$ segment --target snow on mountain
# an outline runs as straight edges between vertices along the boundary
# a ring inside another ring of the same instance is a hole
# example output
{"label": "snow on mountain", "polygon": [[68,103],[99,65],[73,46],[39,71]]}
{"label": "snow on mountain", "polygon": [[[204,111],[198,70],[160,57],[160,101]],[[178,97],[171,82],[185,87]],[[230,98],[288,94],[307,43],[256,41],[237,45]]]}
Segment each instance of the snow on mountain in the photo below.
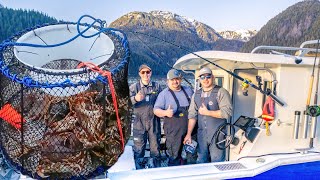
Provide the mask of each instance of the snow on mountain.
{"label": "snow on mountain", "polygon": [[190,18],[183,16],[178,15],[174,13],[166,11],[153,11],[149,12],[152,16],[164,19],[168,22],[177,22],[179,23],[181,28],[196,34],[201,38],[207,42],[213,42],[219,39],[220,38],[222,38],[214,29],[207,25],[195,20],[195,19]]}
{"label": "snow on mountain", "polygon": [[129,27],[134,26],[149,28],[163,29],[167,30],[171,30],[190,33],[197,35],[198,37],[207,42],[214,42],[220,39],[235,40],[239,40],[245,42],[250,40],[250,38],[254,36],[257,32],[256,30],[250,30],[226,31],[218,32],[214,29],[209,26],[194,19],[183,16],[167,11],[154,10],[149,12],[131,12],[123,16],[111,24],[111,25],[116,27],[123,26]]}
{"label": "snow on mountain", "polygon": [[222,31],[218,32],[223,38],[228,39],[233,39],[245,41],[249,41],[251,38],[257,34],[257,31],[255,30],[238,30],[234,31],[226,30],[227,31]]}
{"label": "snow on mountain", "polygon": [[207,25],[190,18],[178,15],[174,13],[166,11],[150,11],[149,13],[143,12],[131,12],[119,18],[110,24],[111,27],[130,27],[150,29],[150,28],[167,30],[172,31],[176,31],[189,33],[193,34],[197,36],[206,42],[214,42],[222,38],[214,29]]}
{"label": "snow on mountain", "polygon": [[200,23],[199,22],[193,19],[183,16],[178,15],[174,13],[167,11],[150,11],[150,14],[156,17],[161,17],[168,20],[173,20],[173,19],[177,20],[183,24],[184,25],[188,27],[192,26],[196,27],[195,26]]}
{"label": "snow on mountain", "polygon": [[[150,14],[156,17],[163,18],[167,20],[175,20],[179,22],[185,27],[193,31],[197,31],[198,33],[196,34],[199,34],[199,29],[201,29],[201,27],[206,26],[206,28],[204,29],[208,29],[209,26],[207,26],[206,25],[191,18],[185,17],[186,16],[181,16],[171,12],[167,11],[151,11]],[[214,29],[210,28],[214,32],[220,34],[223,38],[228,39],[234,40],[249,41],[251,37],[252,37],[258,32],[255,30],[240,30],[232,31],[228,30],[226,31],[216,32]]]}

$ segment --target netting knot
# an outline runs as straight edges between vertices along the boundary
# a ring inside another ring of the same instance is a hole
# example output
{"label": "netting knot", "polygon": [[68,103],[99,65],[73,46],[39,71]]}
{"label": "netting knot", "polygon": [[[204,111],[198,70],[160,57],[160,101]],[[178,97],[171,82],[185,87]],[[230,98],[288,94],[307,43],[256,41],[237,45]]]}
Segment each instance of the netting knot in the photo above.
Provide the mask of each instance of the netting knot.
{"label": "netting knot", "polygon": [[32,78],[28,77],[24,77],[22,80],[23,84],[29,87],[31,86],[32,82]]}

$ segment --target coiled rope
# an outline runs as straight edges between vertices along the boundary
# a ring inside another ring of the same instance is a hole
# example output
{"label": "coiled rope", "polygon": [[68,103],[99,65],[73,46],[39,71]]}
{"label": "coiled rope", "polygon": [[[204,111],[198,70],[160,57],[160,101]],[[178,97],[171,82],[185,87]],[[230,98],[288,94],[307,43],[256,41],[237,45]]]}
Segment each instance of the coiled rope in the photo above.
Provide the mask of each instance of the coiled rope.
{"label": "coiled rope", "polygon": [[[76,24],[78,33],[77,35],[63,42],[55,44],[48,44],[42,45],[38,44],[24,43],[11,42],[10,40],[5,40],[0,46],[0,52],[6,47],[11,46],[25,46],[39,48],[49,48],[61,46],[71,42],[80,37],[87,38],[92,38],[93,36],[97,36],[101,33],[108,32],[112,34],[121,39],[121,43],[125,50],[125,56],[117,67],[113,68],[110,72],[113,74],[118,72],[120,68],[123,68],[126,63],[126,59],[130,56],[129,47],[127,37],[124,32],[118,29],[110,28],[104,28],[105,21],[100,20],[93,17],[89,15],[82,15],[76,23],[68,23],[71,24]],[[20,78],[15,74],[11,73],[9,68],[4,62],[0,56],[0,72],[10,79],[21,84],[23,84],[28,87],[50,88],[61,87],[70,87],[70,86],[74,87],[83,85],[87,85],[90,83],[96,83],[96,80],[90,79],[88,83],[81,80],[75,83],[68,79],[64,80],[66,81],[60,83],[56,82],[48,82],[44,83],[33,80],[31,77],[23,76],[25,77]],[[85,35],[84,33],[88,31],[91,27],[97,27],[96,24],[99,24],[99,30],[95,33],[91,35]],[[90,25],[81,23],[83,18],[89,18],[93,20],[93,21]],[[82,25],[87,26],[83,31],[80,31],[80,26]],[[103,81],[104,80],[98,77],[96,79]],[[44,27],[42,26],[37,26],[37,28]],[[120,33],[122,36],[124,37],[120,37]],[[23,33],[18,33],[21,34]],[[58,74],[60,73],[55,73]]]}

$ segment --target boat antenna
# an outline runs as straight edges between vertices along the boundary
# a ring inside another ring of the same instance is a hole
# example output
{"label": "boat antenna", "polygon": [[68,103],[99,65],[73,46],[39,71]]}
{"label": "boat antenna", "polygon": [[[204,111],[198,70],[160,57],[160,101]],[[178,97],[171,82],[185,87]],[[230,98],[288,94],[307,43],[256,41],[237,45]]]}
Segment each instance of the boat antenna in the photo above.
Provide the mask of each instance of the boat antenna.
{"label": "boat antenna", "polygon": [[[146,44],[139,36],[134,34],[133,32],[129,31],[130,32],[134,35],[135,35],[135,36],[145,47],[149,49],[151,53],[155,54],[161,61],[161,62],[165,62],[164,58],[162,58],[162,56],[151,49],[151,47]],[[193,88],[193,86],[186,78],[182,76],[182,78],[189,86]],[[165,64],[170,68],[172,69],[179,70],[175,68],[167,63],[163,63]]]}
{"label": "boat antenna", "polygon": [[320,62],[318,62],[318,70],[317,77],[316,88],[314,98],[314,105],[312,106],[310,106],[310,102],[312,89],[313,87],[314,75],[316,60],[318,55],[318,51],[320,42],[320,39],[318,39],[317,44],[316,51],[313,68],[312,73],[310,80],[310,84],[307,102],[306,106],[308,114],[314,118],[312,118],[311,127],[311,133],[310,137],[309,148],[313,148],[313,143],[316,132],[316,127],[317,119],[316,119],[320,114],[320,107],[317,105],[319,80],[320,68]]}
{"label": "boat antenna", "polygon": [[281,101],[277,96],[272,93],[270,89],[268,89],[265,91],[261,89],[261,88],[254,84],[250,81],[228,70],[213,62],[212,62],[205,58],[189,50],[178,45],[168,41],[152,35],[140,32],[127,30],[129,32],[137,34],[141,34],[152,38],[157,39],[166,43],[170,44],[183,50],[194,55],[207,62],[226,72],[235,78],[249,85],[253,88],[261,92],[261,93],[271,97],[276,102],[281,106],[284,106],[284,102]]}

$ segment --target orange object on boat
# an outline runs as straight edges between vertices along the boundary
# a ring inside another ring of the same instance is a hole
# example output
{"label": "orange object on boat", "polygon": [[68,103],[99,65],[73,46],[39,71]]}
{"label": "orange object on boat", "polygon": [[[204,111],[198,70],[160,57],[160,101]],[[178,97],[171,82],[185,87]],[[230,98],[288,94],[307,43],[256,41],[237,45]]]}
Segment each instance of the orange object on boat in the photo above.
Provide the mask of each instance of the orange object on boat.
{"label": "orange object on boat", "polygon": [[[16,129],[20,130],[21,128],[21,114],[20,114],[13,108],[11,104],[5,104],[0,111],[0,118],[6,121],[16,128]],[[23,118],[23,122],[27,122],[24,120]]]}
{"label": "orange object on boat", "polygon": [[266,121],[270,121],[274,120],[274,100],[269,96],[268,96],[263,108],[262,117],[262,119]]}
{"label": "orange object on boat", "polygon": [[274,105],[275,103],[273,99],[269,96],[268,96],[263,108],[262,117],[263,120],[267,122],[265,122],[266,128],[266,135],[269,136],[270,136],[269,122],[267,121],[271,121],[274,120]]}

